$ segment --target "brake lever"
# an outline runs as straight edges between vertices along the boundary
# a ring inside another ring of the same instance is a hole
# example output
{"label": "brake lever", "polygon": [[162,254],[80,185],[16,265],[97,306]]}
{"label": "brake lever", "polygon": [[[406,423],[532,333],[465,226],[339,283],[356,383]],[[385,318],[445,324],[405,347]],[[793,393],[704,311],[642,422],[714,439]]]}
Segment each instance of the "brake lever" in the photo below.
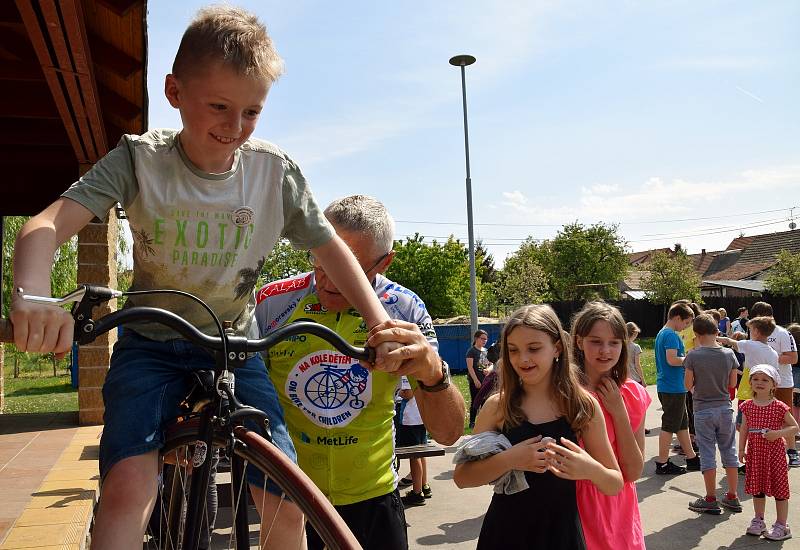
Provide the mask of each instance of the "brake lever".
{"label": "brake lever", "polygon": [[94,334],[95,324],[92,316],[94,308],[113,299],[123,296],[123,292],[105,287],[92,285],[83,285],[84,296],[72,306],[72,315],[75,321],[75,341],[80,345],[84,345],[92,342],[95,338]]}

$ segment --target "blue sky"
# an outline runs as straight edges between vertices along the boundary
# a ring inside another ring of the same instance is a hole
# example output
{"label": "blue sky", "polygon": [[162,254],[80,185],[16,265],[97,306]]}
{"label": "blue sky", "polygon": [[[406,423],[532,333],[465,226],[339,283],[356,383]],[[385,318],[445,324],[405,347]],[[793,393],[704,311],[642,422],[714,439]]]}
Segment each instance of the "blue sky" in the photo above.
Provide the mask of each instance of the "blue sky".
{"label": "blue sky", "polygon": [[[499,262],[528,236],[551,239],[565,222],[617,222],[632,251],[678,244],[693,252],[724,249],[733,237],[787,230],[791,206],[800,219],[800,109],[796,100],[800,82],[800,2],[523,1],[337,2],[308,1],[278,2],[260,0],[236,2],[261,16],[286,64],[286,74],[273,86],[255,136],[281,145],[302,167],[321,206],[337,197],[357,193],[372,194],[385,203],[397,221],[397,237],[418,233],[442,240],[452,233],[466,242],[465,162],[460,70],[448,64],[450,56],[466,52],[478,58],[466,73],[475,230]],[[169,70],[183,30],[203,2],[148,1],[150,127],[180,127],[180,119],[163,97],[163,77]]]}

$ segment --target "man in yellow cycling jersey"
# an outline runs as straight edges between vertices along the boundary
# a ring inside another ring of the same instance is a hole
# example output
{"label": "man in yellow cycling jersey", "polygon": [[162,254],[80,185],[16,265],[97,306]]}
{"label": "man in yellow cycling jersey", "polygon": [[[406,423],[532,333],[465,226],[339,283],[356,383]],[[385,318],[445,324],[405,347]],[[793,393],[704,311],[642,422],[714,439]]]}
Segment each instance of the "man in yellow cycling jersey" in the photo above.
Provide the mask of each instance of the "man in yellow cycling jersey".
{"label": "man in yellow cycling jersey", "polygon": [[[465,406],[460,392],[449,381],[448,367],[438,355],[438,345],[430,316],[417,294],[382,276],[393,260],[394,222],[382,204],[371,197],[357,195],[334,201],[324,214],[357,258],[392,321],[369,328],[328,277],[316,260],[312,272],[266,285],[257,294],[256,317],[262,337],[284,325],[303,319],[325,324],[354,345],[361,346],[389,340],[405,344],[390,354],[405,359],[398,371],[385,373],[379,365],[369,370],[312,335],[296,337],[272,347],[267,358],[268,370],[285,412],[287,427],[297,449],[298,464],[330,499],[365,549],[402,550],[408,547],[403,506],[397,489],[398,477],[394,469],[394,394],[402,374],[417,382],[414,393],[425,425],[435,440],[449,446],[462,435]],[[308,525],[309,549],[322,548],[321,541]]]}

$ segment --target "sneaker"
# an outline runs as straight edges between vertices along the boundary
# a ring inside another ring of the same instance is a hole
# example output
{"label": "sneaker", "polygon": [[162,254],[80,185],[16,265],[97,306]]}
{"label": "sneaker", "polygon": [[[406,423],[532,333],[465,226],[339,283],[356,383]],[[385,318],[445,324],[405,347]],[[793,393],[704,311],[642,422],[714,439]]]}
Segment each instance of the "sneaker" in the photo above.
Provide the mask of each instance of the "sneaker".
{"label": "sneaker", "polygon": [[[796,450],[793,449],[787,452],[788,456],[788,466],[793,468],[800,467],[800,453]],[[789,452],[793,451],[795,452]]]}
{"label": "sneaker", "polygon": [[422,486],[422,493],[424,497],[424,498],[428,499],[432,497],[432,492],[431,487],[427,484],[426,484]]}
{"label": "sneaker", "polygon": [[426,504],[425,498],[422,493],[417,493],[412,489],[407,492],[401,499],[405,507],[416,506],[421,506]]}
{"label": "sneaker", "polygon": [[686,471],[700,471],[700,459],[699,454],[693,458],[689,459],[688,457],[686,460]]}
{"label": "sneaker", "polygon": [[751,521],[750,525],[747,529],[745,534],[755,536],[760,536],[767,531],[766,524],[763,519],[758,517],[754,517]]}
{"label": "sneaker", "polygon": [[687,470],[683,467],[674,464],[668,459],[665,463],[661,463],[655,462],[656,466],[656,470],[655,473],[659,475],[678,475],[685,474]]}
{"label": "sneaker", "polygon": [[742,507],[740,502],[738,498],[734,497],[735,498],[729,498],[726,496],[720,500],[720,505],[734,512],[742,512]]}
{"label": "sneaker", "polygon": [[786,540],[793,537],[788,525],[776,522],[769,531],[764,533],[764,537],[767,539],[777,541]]}
{"label": "sneaker", "polygon": [[399,479],[398,486],[399,488],[403,488],[411,486],[413,483],[412,479],[407,477],[406,477]]}
{"label": "sneaker", "polygon": [[720,515],[722,512],[720,505],[716,500],[712,501],[709,501],[702,497],[701,497],[693,501],[691,501],[688,506],[690,510],[702,513],[707,513],[713,515]]}

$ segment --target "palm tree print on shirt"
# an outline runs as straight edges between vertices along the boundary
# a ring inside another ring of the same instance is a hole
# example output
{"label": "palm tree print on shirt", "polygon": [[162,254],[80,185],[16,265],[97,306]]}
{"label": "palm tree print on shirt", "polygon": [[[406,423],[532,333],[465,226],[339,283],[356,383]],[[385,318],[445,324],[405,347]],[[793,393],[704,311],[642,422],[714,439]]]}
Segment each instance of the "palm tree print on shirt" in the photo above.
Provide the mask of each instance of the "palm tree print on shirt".
{"label": "palm tree print on shirt", "polygon": [[250,268],[244,268],[240,270],[237,275],[241,281],[235,286],[235,294],[237,299],[241,299],[251,292],[257,283],[259,275],[263,267],[266,258],[262,257],[259,261],[254,269]]}

